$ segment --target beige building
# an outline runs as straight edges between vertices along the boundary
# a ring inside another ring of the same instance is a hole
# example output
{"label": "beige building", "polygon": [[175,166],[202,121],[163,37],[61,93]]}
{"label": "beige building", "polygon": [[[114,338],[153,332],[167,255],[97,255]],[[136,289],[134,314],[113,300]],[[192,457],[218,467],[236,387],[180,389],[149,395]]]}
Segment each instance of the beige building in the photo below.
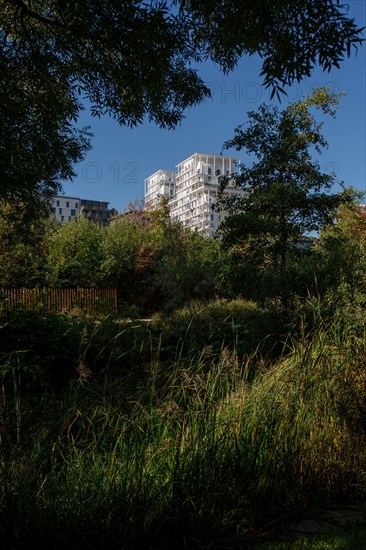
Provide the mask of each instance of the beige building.
{"label": "beige building", "polygon": [[56,196],[53,199],[52,209],[58,221],[62,222],[66,221],[70,221],[80,215],[83,215],[91,219],[95,219],[100,220],[103,224],[107,224],[116,213],[115,209],[109,209],[109,202],[81,199],[78,197]]}

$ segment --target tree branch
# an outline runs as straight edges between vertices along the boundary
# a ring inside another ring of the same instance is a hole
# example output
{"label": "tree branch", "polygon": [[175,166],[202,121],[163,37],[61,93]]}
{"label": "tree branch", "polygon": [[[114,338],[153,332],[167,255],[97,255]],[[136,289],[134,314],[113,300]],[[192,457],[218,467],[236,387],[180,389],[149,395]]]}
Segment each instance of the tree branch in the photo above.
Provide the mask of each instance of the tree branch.
{"label": "tree branch", "polygon": [[48,25],[59,28],[64,29],[67,27],[59,21],[55,19],[51,19],[47,18],[32,10],[21,0],[10,0],[10,3],[18,7],[22,12],[23,16],[27,16],[32,18],[43,24]]}

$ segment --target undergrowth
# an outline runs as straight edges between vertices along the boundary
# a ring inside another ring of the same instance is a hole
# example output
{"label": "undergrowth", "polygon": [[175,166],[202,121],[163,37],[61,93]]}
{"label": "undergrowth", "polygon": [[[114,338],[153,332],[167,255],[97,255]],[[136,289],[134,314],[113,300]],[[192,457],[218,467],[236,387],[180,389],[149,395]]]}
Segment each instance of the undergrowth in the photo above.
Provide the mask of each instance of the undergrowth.
{"label": "undergrowth", "polygon": [[148,332],[151,349],[150,358],[134,370],[88,372],[87,355],[80,354],[77,374],[61,390],[44,392],[36,397],[22,394],[16,384],[16,371],[10,366],[3,382],[0,473],[2,478],[0,506],[0,542],[20,548],[47,545],[51,548],[235,548],[235,543],[251,547],[263,525],[282,512],[307,509],[337,502],[344,504],[363,501],[366,489],[365,431],[366,411],[365,336],[354,335],[334,321],[324,323],[315,331],[292,343],[288,338],[285,354],[274,363],[265,362],[259,352],[245,355],[223,345],[217,354],[208,346],[194,359],[177,347],[174,361],[159,360],[162,340]]}

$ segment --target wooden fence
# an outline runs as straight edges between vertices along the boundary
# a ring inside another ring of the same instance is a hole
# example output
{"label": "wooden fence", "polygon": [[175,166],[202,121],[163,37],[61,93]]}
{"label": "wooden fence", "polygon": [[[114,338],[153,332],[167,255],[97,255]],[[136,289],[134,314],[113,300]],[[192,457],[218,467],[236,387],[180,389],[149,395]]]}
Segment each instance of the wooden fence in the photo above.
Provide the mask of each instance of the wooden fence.
{"label": "wooden fence", "polygon": [[0,312],[19,307],[28,310],[39,310],[45,313],[53,314],[63,312],[73,312],[81,314],[87,313],[102,314],[117,313],[117,290],[114,288],[101,289],[85,288],[69,289],[41,288],[32,289],[16,288],[4,288],[0,290]]}

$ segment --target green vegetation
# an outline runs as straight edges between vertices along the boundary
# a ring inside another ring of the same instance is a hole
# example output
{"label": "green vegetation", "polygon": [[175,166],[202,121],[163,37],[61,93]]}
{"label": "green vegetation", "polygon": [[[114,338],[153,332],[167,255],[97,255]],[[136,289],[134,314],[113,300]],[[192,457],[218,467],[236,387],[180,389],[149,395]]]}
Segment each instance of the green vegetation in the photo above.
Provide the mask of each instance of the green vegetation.
{"label": "green vegetation", "polygon": [[0,118],[2,125],[0,140],[0,198],[14,203],[46,200],[60,188],[60,181],[72,177],[74,164],[83,159],[89,147],[91,136],[87,128],[77,129],[75,125],[87,99],[93,116],[112,115],[120,124],[137,125],[147,118],[162,127],[173,128],[183,119],[185,109],[198,103],[210,96],[210,91],[192,65],[211,59],[225,71],[232,70],[242,56],[258,53],[263,60],[262,74],[265,84],[279,95],[282,87],[309,75],[316,64],[326,71],[338,66],[362,41],[362,31],[347,14],[347,6],[335,0],[306,0],[300,5],[295,1],[254,3],[240,0],[211,1],[165,1],[107,0],[102,3],[93,0],[71,3],[43,0],[31,3],[20,0],[0,0]]}
{"label": "green vegetation", "polygon": [[[327,506],[332,503],[348,504],[363,500],[365,493],[365,437],[364,433],[366,381],[364,369],[365,339],[337,323],[324,320],[315,330],[296,342],[287,343],[287,352],[276,359],[262,356],[260,344],[255,353],[242,355],[235,347],[235,338],[217,354],[208,346],[195,356],[185,353],[183,345],[178,345],[174,354],[162,361],[165,332],[156,326],[121,326],[83,323],[61,317],[57,323],[69,327],[69,334],[54,328],[55,321],[43,320],[43,333],[54,334],[52,353],[60,358],[68,347],[71,356],[65,358],[61,378],[51,378],[44,364],[31,363],[20,343],[16,352],[7,354],[2,361],[3,389],[1,432],[1,473],[2,477],[0,541],[22,547],[46,543],[53,549],[72,542],[77,547],[105,548],[113,546],[163,548],[175,547],[200,548],[234,544],[254,544],[261,528],[281,514]],[[252,323],[253,305],[236,303],[231,306],[233,327],[238,313]],[[215,305],[209,319],[215,324],[218,309],[223,306]],[[189,341],[194,326],[187,328],[185,338]],[[60,375],[61,364],[48,366]],[[36,340],[36,333],[28,318],[26,322]],[[9,321],[0,331],[9,329]]]}
{"label": "green vegetation", "polygon": [[[323,124],[316,121],[310,110],[315,108],[334,117],[341,94],[335,94],[328,87],[316,89],[302,101],[296,101],[281,111],[275,107],[262,104],[257,111],[248,112],[249,121],[245,129],[241,126],[236,129],[234,138],[226,143],[224,147],[244,150],[255,157],[255,162],[249,168],[241,164],[239,173],[233,178],[235,186],[244,190],[243,195],[221,198],[217,207],[227,211],[229,215],[222,224],[221,229],[225,244],[245,247],[245,253],[255,272],[259,265],[268,264],[272,290],[287,305],[292,291],[291,284],[295,279],[288,275],[292,265],[302,254],[300,245],[305,236],[317,231],[329,224],[340,205],[353,202],[356,194],[349,189],[336,193],[330,193],[336,181],[335,175],[322,173],[318,160],[314,158],[314,150],[319,153],[327,144],[321,132]],[[222,183],[223,188],[230,182],[228,177]]]}
{"label": "green vegetation", "polygon": [[[325,145],[319,126],[307,111],[314,105],[329,113],[339,98],[323,90],[281,112],[264,107],[250,116],[253,122],[248,134],[239,130],[230,144],[259,154],[259,165],[245,173],[252,194],[244,206],[249,216],[234,239],[227,231],[223,242],[198,236],[170,221],[165,210],[150,216],[142,212],[121,216],[107,228],[80,218],[66,225],[48,220],[48,202],[90,147],[91,132],[75,127],[86,99],[94,116],[109,114],[121,124],[137,125],[147,118],[161,127],[173,128],[183,119],[184,110],[211,95],[194,66],[209,59],[229,72],[243,55],[261,55],[264,84],[280,97],[284,87],[309,75],[316,64],[325,70],[335,67],[362,42],[361,31],[338,0],[260,2],[191,0],[147,2],[109,0],[76,2],[0,0],[0,287],[115,287],[119,293],[119,317],[46,315],[44,309],[0,308],[0,548],[99,549],[244,548],[266,544],[265,527],[295,512],[364,502],[366,493],[365,256],[364,211],[349,203],[352,195],[326,195],[333,178],[320,174],[308,151]],[[294,244],[311,230],[322,230],[312,249],[300,251]],[[345,546],[343,534],[330,534],[315,548]],[[364,528],[346,534],[347,544],[356,549]],[[270,138],[276,146],[269,157],[266,147]],[[236,223],[235,215],[227,220],[226,230]],[[295,546],[307,548],[313,543],[300,541]],[[257,142],[249,141],[254,129]]]}
{"label": "green vegetation", "polygon": [[[269,543],[266,526],[298,512],[324,509],[336,504],[346,505],[363,504],[366,492],[365,457],[366,379],[363,363],[366,351],[363,276],[364,236],[362,208],[346,206],[290,273],[308,283],[285,307],[262,287],[238,287],[243,298],[223,299],[229,272],[240,282],[240,271],[234,269],[241,248],[223,250],[220,243],[183,230],[160,214],[148,220],[136,212],[136,219],[123,218],[106,229],[85,220],[56,225],[42,224],[37,228],[36,250],[43,255],[42,279],[50,278],[61,286],[83,280],[89,259],[80,243],[97,259],[89,283],[97,286],[105,276],[123,290],[121,304],[127,318],[80,317],[70,314],[51,316],[42,311],[6,310],[1,318],[0,338],[1,412],[1,447],[0,540],[2,548],[25,548],[35,546],[86,548],[217,548],[256,547]],[[13,246],[7,237],[12,227],[1,225],[3,247]],[[137,319],[147,310],[152,317],[147,321]],[[311,542],[295,542],[305,549]],[[226,293],[236,295],[233,284]],[[334,274],[334,258],[340,268]],[[338,544],[335,533],[328,539]],[[359,535],[346,535],[352,542]],[[246,256],[239,258],[245,269]],[[317,277],[322,295],[317,294]]]}
{"label": "green vegetation", "polygon": [[[238,246],[225,250],[219,241],[200,237],[169,221],[163,211],[150,218],[136,211],[134,218],[122,217],[107,229],[82,219],[66,224],[43,223],[30,227],[36,237],[34,259],[43,257],[39,281],[52,280],[55,285],[77,284],[89,275],[88,284],[98,286],[104,278],[120,288],[121,314],[117,317],[62,315],[45,315],[43,310],[4,310],[0,328],[1,422],[0,426],[1,446],[0,541],[3,548],[25,548],[33,546],[91,548],[208,548],[256,547],[269,544],[266,526],[301,512],[365,503],[365,424],[366,412],[364,268],[365,248],[363,208],[350,205],[343,207],[313,245],[289,270],[289,276],[303,282],[286,306],[274,297],[270,286],[241,286],[240,264],[247,274],[252,267]],[[11,223],[0,225],[3,249],[9,252],[22,241],[31,248],[26,235],[13,242]],[[85,252],[96,255],[93,272],[84,269],[90,258]],[[357,532],[343,535],[351,541],[358,538]],[[138,319],[148,311],[150,320]],[[300,548],[313,543],[295,542]],[[328,539],[337,544],[336,533]],[[260,273],[254,272],[255,281],[260,281]],[[2,274],[8,272],[3,259]]]}
{"label": "green vegetation", "polygon": [[339,529],[328,531],[320,535],[317,535],[310,538],[303,538],[299,540],[274,544],[265,547],[269,550],[285,550],[289,549],[296,550],[362,550],[364,547],[366,536],[366,528],[364,525],[360,525],[345,529]]}

